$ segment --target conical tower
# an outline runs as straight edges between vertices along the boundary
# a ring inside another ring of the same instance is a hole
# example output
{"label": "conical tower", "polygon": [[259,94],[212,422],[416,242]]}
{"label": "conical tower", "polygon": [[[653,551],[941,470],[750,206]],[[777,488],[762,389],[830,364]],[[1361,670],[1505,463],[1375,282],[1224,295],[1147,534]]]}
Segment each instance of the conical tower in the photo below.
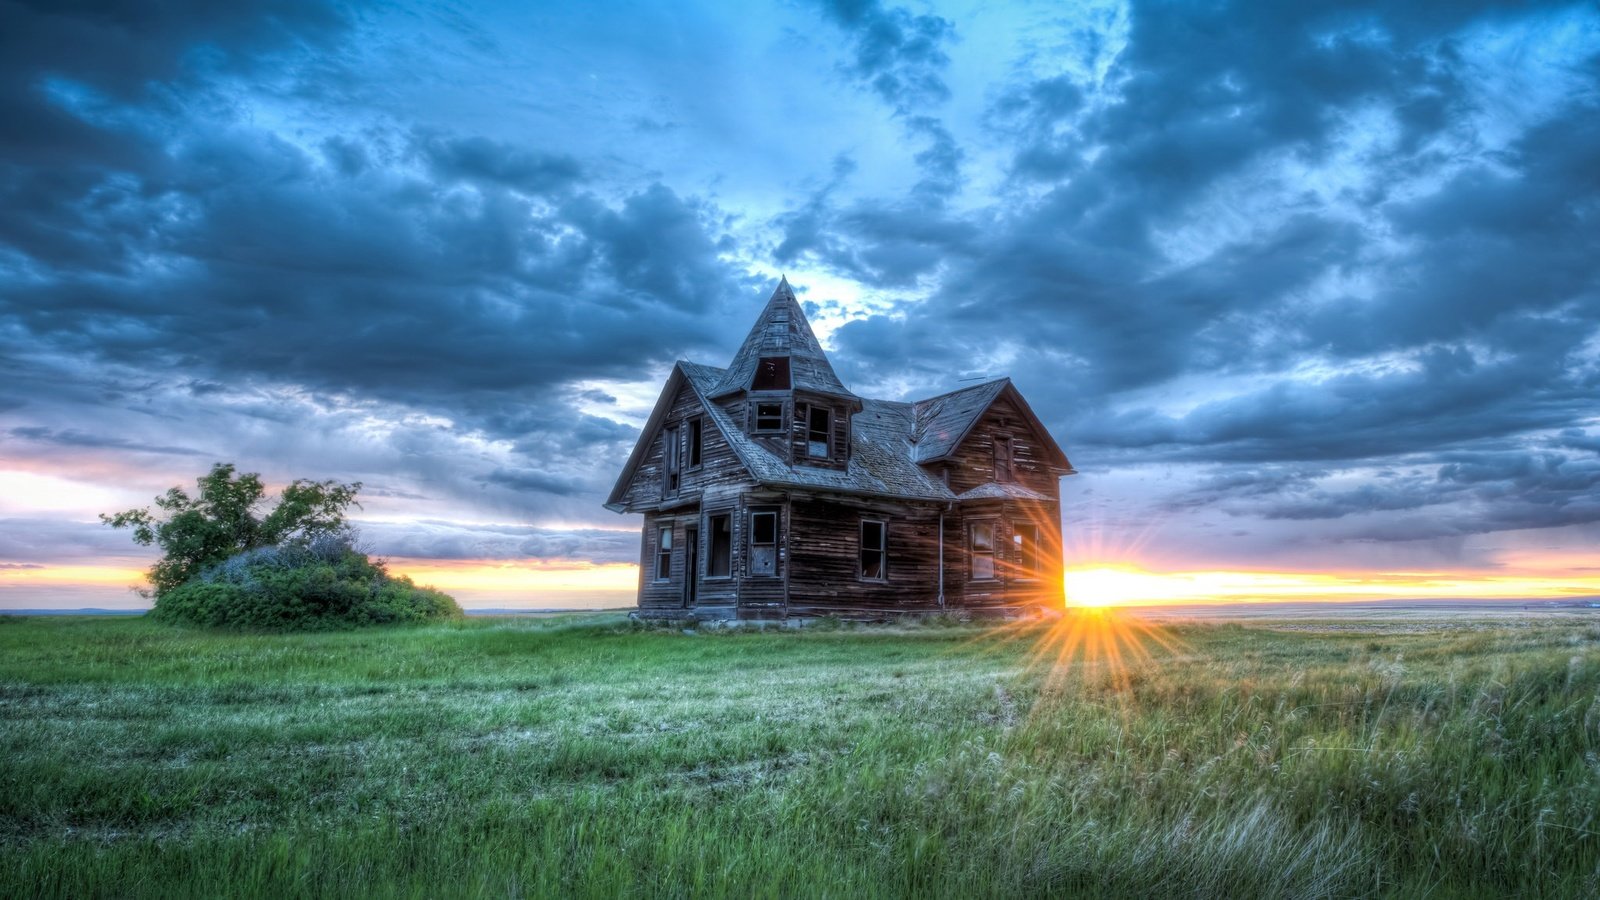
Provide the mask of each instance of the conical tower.
{"label": "conical tower", "polygon": [[848,466],[852,415],[862,409],[862,401],[842,384],[811,328],[785,276],[779,284],[710,396],[743,407],[747,431],[769,450],[793,463],[840,468]]}
{"label": "conical tower", "polygon": [[[712,394],[713,398],[726,396],[740,391],[801,390],[855,401],[859,399],[842,384],[814,334],[785,276],[761,313]],[[785,367],[789,378],[783,377]]]}

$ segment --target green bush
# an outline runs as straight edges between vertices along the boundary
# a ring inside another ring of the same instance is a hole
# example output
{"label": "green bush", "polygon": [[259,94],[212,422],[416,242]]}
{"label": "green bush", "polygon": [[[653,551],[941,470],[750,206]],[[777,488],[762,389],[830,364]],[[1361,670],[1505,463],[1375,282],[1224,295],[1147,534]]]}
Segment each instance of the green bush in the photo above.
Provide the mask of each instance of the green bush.
{"label": "green bush", "polygon": [[406,576],[395,576],[342,539],[328,538],[302,544],[263,547],[241,553],[203,570],[199,575],[160,594],[151,615],[160,620],[228,629],[289,631],[328,630],[370,625],[423,622],[462,616],[462,611],[452,597],[433,589],[415,586]]}

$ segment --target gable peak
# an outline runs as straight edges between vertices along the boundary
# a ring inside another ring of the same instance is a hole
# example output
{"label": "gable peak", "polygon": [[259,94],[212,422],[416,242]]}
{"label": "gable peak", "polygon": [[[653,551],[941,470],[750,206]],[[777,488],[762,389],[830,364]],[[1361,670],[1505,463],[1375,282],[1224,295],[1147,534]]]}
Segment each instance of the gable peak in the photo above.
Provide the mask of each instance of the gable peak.
{"label": "gable peak", "polygon": [[792,388],[846,397],[854,397],[837,377],[794,292],[784,275],[759,315],[713,394],[719,396],[749,389],[762,359],[786,358],[792,375]]}

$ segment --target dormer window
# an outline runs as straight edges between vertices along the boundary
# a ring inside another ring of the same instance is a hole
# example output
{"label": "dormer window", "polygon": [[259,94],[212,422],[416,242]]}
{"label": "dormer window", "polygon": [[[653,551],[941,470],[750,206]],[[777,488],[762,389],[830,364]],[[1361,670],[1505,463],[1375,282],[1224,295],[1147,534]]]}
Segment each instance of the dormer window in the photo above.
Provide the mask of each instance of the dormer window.
{"label": "dormer window", "polygon": [[807,457],[827,459],[830,455],[831,434],[829,410],[825,407],[811,405],[808,411],[808,426]]}
{"label": "dormer window", "polygon": [[766,357],[759,360],[750,389],[754,391],[775,390],[787,390],[791,389],[790,361],[788,357]]}
{"label": "dormer window", "polygon": [[755,406],[754,428],[755,432],[782,432],[784,425],[784,406],[782,402],[757,402]]}

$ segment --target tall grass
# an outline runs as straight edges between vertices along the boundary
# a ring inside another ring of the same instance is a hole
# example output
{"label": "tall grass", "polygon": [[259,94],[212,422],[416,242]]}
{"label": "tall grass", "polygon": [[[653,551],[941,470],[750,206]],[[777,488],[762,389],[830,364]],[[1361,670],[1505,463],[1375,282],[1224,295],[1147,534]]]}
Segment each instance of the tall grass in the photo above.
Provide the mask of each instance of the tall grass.
{"label": "tall grass", "polygon": [[606,616],[482,621],[368,632],[275,636],[178,631],[131,619],[0,619],[0,893],[52,896],[372,895],[377,896],[1138,896],[1142,897],[1597,896],[1600,881],[1600,629],[1582,623],[1432,628],[1416,633],[1313,633],[1202,625],[1128,632],[1119,661],[1088,651],[1063,654],[1059,632],[938,627],[722,634],[643,630]]}

